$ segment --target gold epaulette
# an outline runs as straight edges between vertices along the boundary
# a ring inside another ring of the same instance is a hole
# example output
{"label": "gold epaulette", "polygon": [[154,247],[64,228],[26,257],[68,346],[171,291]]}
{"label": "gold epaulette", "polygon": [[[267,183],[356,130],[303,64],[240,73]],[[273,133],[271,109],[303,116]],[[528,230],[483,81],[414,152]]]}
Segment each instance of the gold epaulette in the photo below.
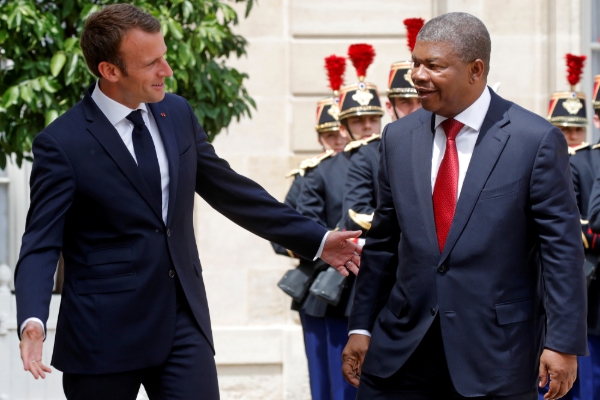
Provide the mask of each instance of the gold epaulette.
{"label": "gold epaulette", "polygon": [[358,148],[364,144],[362,140],[355,140],[357,141],[353,141],[346,145],[344,149],[344,152],[349,152],[353,150]]}
{"label": "gold epaulette", "polygon": [[591,147],[593,149],[599,149],[600,147],[600,143],[598,144],[596,144]]}
{"label": "gold epaulette", "polygon": [[577,151],[581,150],[590,146],[591,145],[585,142],[583,142],[579,145],[574,147],[569,147],[569,150],[568,148],[569,155],[572,155],[576,154]]}
{"label": "gold epaulette", "polygon": [[299,168],[292,170],[284,177],[288,178],[294,176],[298,174],[302,174],[303,172],[304,171]]}
{"label": "gold epaulette", "polygon": [[372,224],[373,214],[361,214],[357,213],[351,209],[349,209],[348,212],[349,216],[355,223],[361,227],[366,230],[370,229]]}
{"label": "gold epaulette", "polygon": [[328,150],[316,156],[306,159],[301,162],[299,168],[293,170],[289,172],[286,176],[286,178],[299,174],[304,177],[306,169],[314,168],[322,161],[334,154],[334,150]]}
{"label": "gold epaulette", "polygon": [[381,139],[381,135],[379,134],[374,134],[369,137],[365,139],[364,140],[365,143],[369,143],[376,140],[380,140]]}
{"label": "gold epaulette", "polygon": [[372,135],[365,139],[357,140],[350,142],[344,149],[345,152],[349,152],[360,147],[369,143],[375,140],[379,140],[382,136],[378,134],[372,134]]}

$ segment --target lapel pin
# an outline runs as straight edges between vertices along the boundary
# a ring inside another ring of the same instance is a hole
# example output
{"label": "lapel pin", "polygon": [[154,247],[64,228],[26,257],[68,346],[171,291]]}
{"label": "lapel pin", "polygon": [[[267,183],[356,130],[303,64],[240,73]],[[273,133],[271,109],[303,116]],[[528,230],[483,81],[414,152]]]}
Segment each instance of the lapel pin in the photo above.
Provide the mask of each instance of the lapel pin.
{"label": "lapel pin", "polygon": [[164,113],[161,113],[162,118],[163,117],[166,117],[166,113],[162,112]]}

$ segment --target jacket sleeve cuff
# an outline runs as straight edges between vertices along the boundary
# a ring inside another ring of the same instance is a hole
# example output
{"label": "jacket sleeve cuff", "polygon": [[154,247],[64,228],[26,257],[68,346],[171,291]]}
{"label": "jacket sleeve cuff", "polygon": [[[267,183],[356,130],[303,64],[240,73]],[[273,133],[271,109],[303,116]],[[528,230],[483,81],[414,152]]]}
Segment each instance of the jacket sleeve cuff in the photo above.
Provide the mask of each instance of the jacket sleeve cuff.
{"label": "jacket sleeve cuff", "polygon": [[312,261],[316,261],[317,259],[321,257],[324,247],[326,240],[330,232],[328,230],[323,237],[319,248],[315,256]]}
{"label": "jacket sleeve cuff", "polygon": [[350,330],[348,334],[348,336],[355,334],[369,336],[367,337],[371,337],[371,333],[367,330],[361,329],[356,329],[354,330]]}
{"label": "jacket sleeve cuff", "polygon": [[25,327],[28,322],[31,321],[35,322],[40,324],[44,333],[44,341],[46,338],[46,333],[43,322],[40,319],[33,317],[25,320],[21,325],[19,329],[19,332],[22,338],[22,334]]}

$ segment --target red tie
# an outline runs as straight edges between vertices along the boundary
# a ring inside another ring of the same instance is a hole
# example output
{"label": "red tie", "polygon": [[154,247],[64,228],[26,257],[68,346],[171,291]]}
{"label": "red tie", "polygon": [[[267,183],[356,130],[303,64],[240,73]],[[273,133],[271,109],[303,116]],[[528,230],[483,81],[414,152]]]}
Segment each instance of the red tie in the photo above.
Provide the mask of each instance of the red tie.
{"label": "red tie", "polygon": [[436,177],[433,194],[433,205],[438,241],[440,252],[442,252],[448,235],[455,212],[457,195],[459,166],[455,139],[464,124],[453,119],[447,119],[441,123],[441,125],[446,135],[446,149]]}

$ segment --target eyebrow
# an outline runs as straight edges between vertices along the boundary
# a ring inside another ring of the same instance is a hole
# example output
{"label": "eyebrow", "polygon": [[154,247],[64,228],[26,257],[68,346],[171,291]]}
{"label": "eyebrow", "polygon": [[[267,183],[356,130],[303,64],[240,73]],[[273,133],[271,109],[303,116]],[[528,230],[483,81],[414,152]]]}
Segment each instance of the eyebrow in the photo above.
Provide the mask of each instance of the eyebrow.
{"label": "eyebrow", "polygon": [[149,61],[149,62],[146,63],[146,65],[150,65],[166,55],[168,51],[168,48],[161,56]]}
{"label": "eyebrow", "polygon": [[[434,62],[439,60],[439,57],[431,57],[433,58],[428,58],[424,60],[429,63]],[[412,59],[413,61],[417,61],[417,59],[413,54]]]}

